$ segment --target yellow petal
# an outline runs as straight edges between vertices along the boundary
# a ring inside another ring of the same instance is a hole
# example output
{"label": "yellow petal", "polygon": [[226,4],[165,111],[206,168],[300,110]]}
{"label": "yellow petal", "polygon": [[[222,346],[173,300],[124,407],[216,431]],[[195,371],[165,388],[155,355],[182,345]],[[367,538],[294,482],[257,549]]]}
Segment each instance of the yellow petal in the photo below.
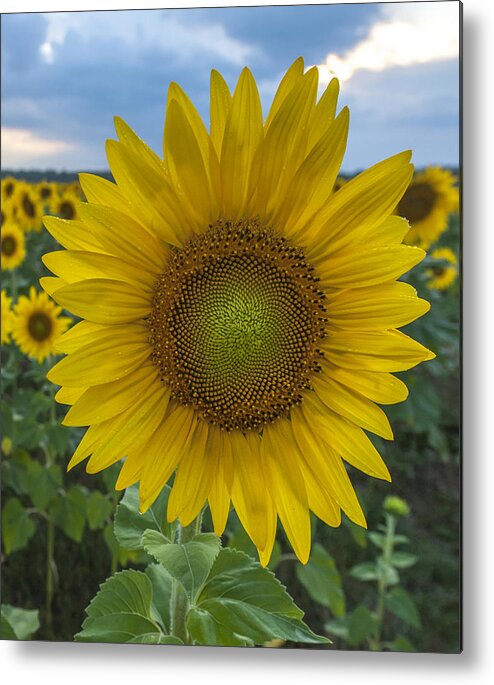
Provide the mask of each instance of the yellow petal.
{"label": "yellow petal", "polygon": [[419,248],[403,245],[390,245],[385,246],[354,249],[340,252],[336,255],[328,257],[317,269],[321,285],[332,288],[360,288],[374,285],[395,279],[407,272],[425,258],[425,252]]}
{"label": "yellow petal", "polygon": [[309,126],[308,148],[310,151],[313,147],[327,131],[330,126],[332,121],[335,117],[338,97],[339,93],[339,84],[338,79],[333,78],[326,88],[313,111]]}
{"label": "yellow petal", "polygon": [[310,221],[301,231],[301,236],[307,236],[307,252],[309,259],[320,260],[344,248],[361,239],[362,235],[368,234],[374,227],[380,224],[391,214],[410,182],[414,169],[410,163],[410,152],[403,152],[377,164],[348,181],[338,192],[333,194],[330,200],[317,217],[317,223]]}
{"label": "yellow petal", "polygon": [[293,63],[287,71],[280,82],[265,122],[265,129],[268,129],[283,103],[288,95],[298,83],[302,77],[304,72],[304,61],[302,57],[298,57]]}
{"label": "yellow petal", "polygon": [[42,219],[45,227],[58,243],[67,249],[80,250],[86,250],[105,253],[105,251],[99,241],[82,221],[68,220],[50,216],[46,216]]}
{"label": "yellow petal", "polygon": [[50,381],[59,385],[66,385],[70,387],[79,387],[82,378],[88,386],[97,385],[119,379],[145,362],[149,357],[151,351],[145,335],[145,330],[140,327],[124,326],[114,326],[93,332],[90,343],[77,349],[59,362],[48,372],[47,377]]}
{"label": "yellow petal", "polygon": [[221,152],[224,133],[226,123],[231,104],[232,98],[229,88],[221,74],[217,71],[213,69],[211,72],[210,83],[210,135],[217,155],[220,156]]}
{"label": "yellow petal", "polygon": [[101,278],[94,278],[67,285],[55,291],[53,297],[57,303],[76,315],[96,323],[107,324],[118,324],[136,321],[145,317],[150,313],[152,308],[151,297],[144,291],[124,282]]}
{"label": "yellow petal", "polygon": [[262,549],[266,547],[268,540],[268,515],[272,505],[271,498],[262,467],[258,443],[248,441],[246,437],[236,430],[227,436],[231,439],[234,471],[231,493],[232,501],[236,512],[244,528],[258,549]]}
{"label": "yellow petal", "polygon": [[197,517],[210,493],[212,485],[217,469],[219,455],[216,451],[211,449],[211,443],[208,426],[206,422],[199,420],[197,424],[189,446],[178,467],[168,505],[168,516],[178,518],[183,526],[187,526]]}
{"label": "yellow petal", "polygon": [[135,211],[116,184],[104,178],[88,173],[79,173],[79,181],[84,194],[88,202],[113,208],[123,213],[127,214],[134,215]]}
{"label": "yellow petal", "polygon": [[61,387],[55,395],[55,399],[59,404],[73,405],[81,396],[85,392],[86,388],[84,387],[79,387],[75,388],[71,387]]}
{"label": "yellow petal", "polygon": [[154,501],[180,462],[188,448],[196,421],[194,413],[190,408],[181,406],[173,407],[146,447],[146,462],[141,474],[141,481],[139,494],[140,498],[140,510],[143,514]]}
{"label": "yellow petal", "polygon": [[359,525],[366,527],[365,517],[340,457],[334,452],[328,444],[323,442],[320,437],[315,431],[310,411],[306,413],[302,407],[296,407],[291,413],[291,426],[302,455],[305,461],[309,463],[317,475],[322,488],[328,491],[331,496],[341,507],[350,519]]}
{"label": "yellow petal", "polygon": [[64,425],[71,426],[82,426],[101,422],[126,410],[136,402],[136,398],[144,396],[154,384],[159,383],[157,367],[152,362],[147,362],[118,380],[88,388],[73,404],[63,421]]}
{"label": "yellow petal", "polygon": [[261,451],[262,461],[269,487],[281,522],[298,559],[305,564],[310,556],[311,536],[310,519],[306,488],[299,466],[300,454],[296,445],[287,438],[288,429],[283,425],[287,423],[285,419],[281,419],[264,429],[261,445]]}
{"label": "yellow petal", "polygon": [[325,405],[334,411],[360,426],[388,440],[393,440],[393,433],[387,417],[379,407],[369,400],[341,385],[326,374],[321,374],[314,377],[311,381],[314,390]]}
{"label": "yellow petal", "polygon": [[356,370],[344,368],[324,361],[322,363],[324,371],[332,378],[373,401],[382,404],[394,404],[404,401],[408,396],[408,390],[405,383],[391,374],[384,372],[369,371],[361,369]]}
{"label": "yellow petal", "polygon": [[411,338],[398,331],[376,332],[363,332],[337,331],[321,342],[321,346],[324,350],[326,358],[333,363],[348,369],[364,369],[389,372],[407,370],[421,362],[433,359],[435,354]]}
{"label": "yellow petal", "polygon": [[395,282],[360,288],[339,291],[327,297],[327,309],[330,313],[331,323],[339,327],[349,329],[357,328],[363,330],[398,328],[407,324],[426,313],[430,308],[430,304],[426,301],[417,297],[415,289],[407,283]]}
{"label": "yellow petal", "polygon": [[263,136],[262,115],[261,105],[256,83],[250,71],[245,67],[241,74],[236,87],[226,122],[220,157],[220,165],[221,183],[223,192],[222,201],[223,214],[230,219],[239,219],[243,214],[245,206],[253,191],[256,179],[251,179],[251,171],[254,158]]}

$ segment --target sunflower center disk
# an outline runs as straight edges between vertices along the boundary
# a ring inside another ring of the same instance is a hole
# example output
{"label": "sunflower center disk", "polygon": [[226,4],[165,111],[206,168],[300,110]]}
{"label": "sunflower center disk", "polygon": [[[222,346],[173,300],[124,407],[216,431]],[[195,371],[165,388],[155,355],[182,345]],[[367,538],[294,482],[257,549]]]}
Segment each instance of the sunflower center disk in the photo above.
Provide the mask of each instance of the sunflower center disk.
{"label": "sunflower center disk", "polygon": [[16,251],[17,246],[17,242],[14,237],[10,236],[5,236],[7,237],[2,237],[1,244],[1,251],[5,256],[9,256],[13,255]]}
{"label": "sunflower center disk", "polygon": [[413,224],[426,218],[430,213],[434,206],[436,199],[436,193],[432,187],[427,183],[416,183],[411,185],[398,205],[398,214],[407,218]]}
{"label": "sunflower center disk", "polygon": [[156,281],[153,311],[148,320],[154,362],[159,367],[162,379],[171,389],[173,397],[182,404],[194,407],[205,420],[228,430],[258,428],[288,413],[291,406],[300,401],[302,391],[310,386],[310,375],[318,370],[318,342],[325,334],[326,319],[323,293],[317,288],[317,281],[301,250],[257,221],[217,222],[206,233],[193,239],[182,249],[173,249],[165,271]]}
{"label": "sunflower center disk", "polygon": [[41,342],[49,338],[51,333],[53,324],[49,316],[42,312],[36,312],[29,317],[28,324],[28,328],[29,332],[34,339]]}

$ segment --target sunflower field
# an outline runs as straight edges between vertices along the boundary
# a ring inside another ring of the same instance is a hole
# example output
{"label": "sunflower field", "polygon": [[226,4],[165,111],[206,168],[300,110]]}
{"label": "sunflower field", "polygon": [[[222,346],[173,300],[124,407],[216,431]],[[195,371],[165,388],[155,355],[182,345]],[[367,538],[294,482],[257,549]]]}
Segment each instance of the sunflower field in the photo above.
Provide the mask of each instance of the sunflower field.
{"label": "sunflower field", "polygon": [[[346,109],[314,133],[311,154],[296,161],[305,174],[272,184],[281,142],[267,131],[265,158],[240,159],[229,144],[237,102],[252,98],[248,72],[243,73],[231,104],[218,74],[216,123],[210,141],[224,162],[209,194],[197,192],[184,221],[176,208],[177,224],[191,226],[221,184],[227,216],[250,201],[239,195],[260,168],[252,219],[219,219],[184,239],[160,224],[161,236],[140,229],[133,209],[140,207],[150,227],[156,220],[143,198],[162,170],[155,157],[122,121],[115,121],[120,142],[111,141],[107,149],[112,173],[104,179],[86,173],[65,183],[48,173],[40,180],[5,172],[1,181],[2,329],[2,593],[1,630],[3,639],[210,645],[453,653],[460,651],[460,479],[459,392],[460,232],[457,171],[433,167],[412,172],[406,152],[354,177],[333,175],[327,199],[315,181],[312,202],[327,203],[331,220],[351,224],[346,208],[359,192],[390,193],[379,230],[398,236],[378,254],[363,287],[352,289],[351,279],[371,268],[368,254],[382,245],[374,234],[347,259],[344,234],[335,234],[344,256],[324,262],[325,236],[308,250],[322,278],[317,278],[305,252],[257,218],[267,211],[281,222],[303,227],[305,209],[299,200],[322,167],[327,148],[335,158],[348,123]],[[178,89],[167,111],[164,154],[169,156],[169,209],[181,192],[210,183],[190,158],[202,155],[202,127]],[[329,462],[328,497],[318,482],[328,468],[311,426],[320,419]],[[368,346],[358,371],[338,361],[359,342]],[[313,86],[309,78],[285,97],[294,112]],[[304,507],[288,494],[297,492],[301,473],[311,494]],[[264,125],[275,131],[285,109],[281,100]],[[373,321],[386,306],[393,322],[376,332]],[[264,135],[252,105],[251,140]],[[330,85],[322,109],[329,115],[335,95]],[[325,309],[335,331],[327,344]],[[192,407],[204,421],[192,429]],[[376,367],[381,354],[396,362]],[[134,202],[123,203],[116,186]],[[196,308],[208,314],[197,323]],[[164,254],[161,238],[173,246]],[[299,364],[301,347],[310,351]],[[152,289],[152,305],[142,304]],[[373,402],[386,404],[386,416]]]}

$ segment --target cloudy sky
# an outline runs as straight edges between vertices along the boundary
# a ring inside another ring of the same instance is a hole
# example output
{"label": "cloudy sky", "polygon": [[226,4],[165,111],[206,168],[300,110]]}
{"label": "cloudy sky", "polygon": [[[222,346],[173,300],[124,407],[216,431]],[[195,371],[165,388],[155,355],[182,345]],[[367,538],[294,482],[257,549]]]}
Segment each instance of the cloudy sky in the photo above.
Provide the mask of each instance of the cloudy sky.
{"label": "cloudy sky", "polygon": [[113,135],[113,115],[121,115],[155,151],[160,151],[167,84],[176,80],[188,93],[207,122],[208,118],[209,72],[213,67],[221,71],[232,88],[243,65],[248,65],[256,77],[266,112],[280,77],[295,58],[303,54],[307,65],[319,65],[322,87],[335,73],[341,80],[340,104],[350,106],[351,116],[349,143],[342,169],[350,173],[403,149],[413,149],[415,166],[430,164],[458,165],[459,108],[458,67],[459,2],[446,0],[439,2],[282,6],[8,14],[2,15],[2,168],[78,170],[107,168],[103,141]]}

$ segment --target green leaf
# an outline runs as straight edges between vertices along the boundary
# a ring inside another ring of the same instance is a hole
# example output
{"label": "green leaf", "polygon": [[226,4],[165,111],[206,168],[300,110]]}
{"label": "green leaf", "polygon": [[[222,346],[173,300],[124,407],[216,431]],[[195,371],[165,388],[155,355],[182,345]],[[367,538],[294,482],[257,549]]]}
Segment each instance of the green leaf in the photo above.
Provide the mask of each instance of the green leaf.
{"label": "green leaf", "polygon": [[416,652],[416,648],[414,646],[407,638],[400,634],[395,637],[395,638],[392,642],[388,642],[384,643],[384,646],[391,651],[398,652]]}
{"label": "green leaf", "polygon": [[347,616],[339,617],[326,623],[324,629],[329,633],[345,640],[348,638]]}
{"label": "green leaf", "polygon": [[402,588],[396,587],[387,593],[384,601],[386,609],[409,625],[420,630],[421,625],[420,618],[415,603],[408,593]]}
{"label": "green leaf", "polygon": [[25,450],[17,449],[13,456],[9,459],[2,459],[2,487],[9,486],[19,495],[26,494],[29,489],[30,480],[29,475],[29,465],[32,461],[30,456]]}
{"label": "green leaf", "polygon": [[[227,545],[230,548],[244,552],[257,561],[259,558],[258,552],[256,547],[239,521],[233,533],[233,534],[229,539]],[[279,561],[281,554],[281,547],[278,541],[275,540],[272,552],[268,566],[271,570],[275,569]]]}
{"label": "green leaf", "polygon": [[417,556],[408,553],[402,552],[393,552],[391,559],[391,564],[399,568],[407,568],[413,566],[417,562],[418,558]]}
{"label": "green leaf", "polygon": [[86,505],[87,489],[79,485],[70,488],[66,495],[61,495],[55,499],[51,507],[51,514],[55,523],[59,526],[68,537],[77,542],[81,541],[84,530],[86,519]]}
{"label": "green leaf", "polygon": [[336,616],[343,616],[345,613],[345,598],[342,587],[341,578],[337,570],[334,560],[324,548],[317,542],[313,547],[309,561],[305,566],[298,564],[296,566],[296,573],[299,580],[306,589],[312,599],[318,603],[331,609],[332,613]]}
{"label": "green leaf", "polygon": [[381,549],[383,549],[384,545],[385,537],[383,534],[375,532],[368,532],[368,537],[374,545]]}
{"label": "green leaf", "polygon": [[13,628],[3,614],[0,617],[0,640],[16,640],[18,639],[15,633]]}
{"label": "green leaf", "polygon": [[159,643],[165,632],[159,624],[159,616],[152,603],[153,595],[153,590],[151,581],[146,574],[132,570],[126,570],[117,573],[101,585],[99,591],[86,609],[87,617],[82,626],[82,630],[75,635],[75,640],[82,642],[114,642],[121,643],[134,642]]}
{"label": "green leaf", "polygon": [[142,537],[142,542],[144,549],[163,565],[171,576],[180,582],[190,600],[193,602],[199,590],[208,576],[214,561],[220,550],[221,542],[219,538],[212,533],[201,533],[195,536],[191,541],[184,544],[170,544],[164,535],[156,531],[147,530]]}
{"label": "green leaf", "polygon": [[370,636],[373,634],[378,624],[377,620],[368,608],[360,604],[347,618],[348,634],[347,639],[348,645],[353,647],[359,645]]}
{"label": "green leaf", "polygon": [[15,635],[15,638],[3,638],[9,639],[28,640],[38,630],[40,625],[39,620],[39,614],[38,610],[30,610],[14,607],[9,604],[1,604],[1,617],[5,618]]}
{"label": "green leaf", "polygon": [[115,535],[121,546],[130,550],[142,549],[142,535],[147,530],[160,531],[171,543],[174,533],[174,525],[167,522],[166,513],[168,499],[170,488],[166,486],[152,505],[143,515],[139,511],[139,502],[138,485],[134,485],[127,489],[116,510],[114,528]]}
{"label": "green leaf", "polygon": [[315,634],[302,622],[303,613],[296,605],[272,572],[264,568],[245,553],[230,549],[222,549],[216,558],[208,578],[195,603],[190,610],[187,619],[188,630],[192,638],[197,644],[238,646],[260,644],[275,638],[298,642],[323,644],[328,642],[327,638]]}
{"label": "green leaf", "polygon": [[383,577],[386,586],[398,584],[400,579],[397,570],[391,565],[385,563],[383,557],[379,557],[377,560],[378,571]]}
{"label": "green leaf", "polygon": [[113,504],[104,494],[97,490],[94,490],[90,495],[86,502],[87,520],[91,530],[95,530],[101,528],[110,515],[113,509]]}
{"label": "green leaf", "polygon": [[349,574],[353,577],[359,580],[364,581],[373,581],[379,579],[379,572],[375,563],[373,562],[365,562],[355,566],[350,569]]}
{"label": "green leaf", "polygon": [[17,498],[12,498],[5,503],[2,512],[2,534],[5,552],[7,555],[25,547],[30,539],[35,534],[36,526],[26,510]]}
{"label": "green leaf", "polygon": [[172,591],[172,584],[173,580],[171,576],[161,564],[151,564],[146,568],[145,573],[149,578],[151,582],[153,590],[153,603],[160,616],[162,624],[168,633],[170,629],[170,603]]}
{"label": "green leaf", "polygon": [[28,493],[35,507],[40,511],[44,511],[55,495],[61,482],[61,473],[60,469],[57,465],[53,465],[49,469],[36,461],[31,460],[28,469],[29,482],[28,487]]}

